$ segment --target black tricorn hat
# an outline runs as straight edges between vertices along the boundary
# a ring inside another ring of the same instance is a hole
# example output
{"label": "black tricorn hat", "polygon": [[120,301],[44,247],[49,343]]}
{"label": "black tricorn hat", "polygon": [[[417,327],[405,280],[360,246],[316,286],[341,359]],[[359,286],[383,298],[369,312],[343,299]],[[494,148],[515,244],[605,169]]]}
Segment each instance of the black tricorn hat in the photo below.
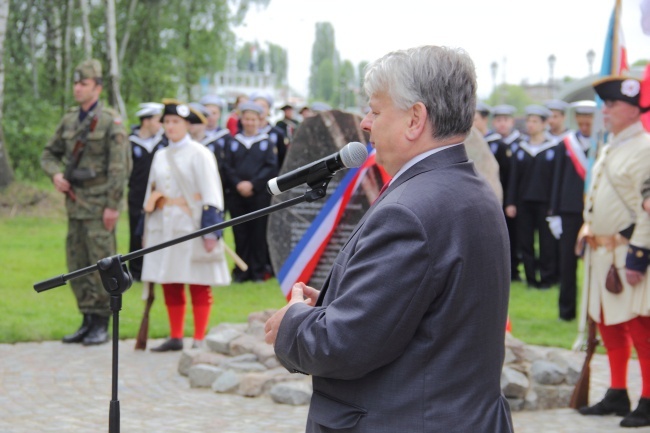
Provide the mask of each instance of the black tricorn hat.
{"label": "black tricorn hat", "polygon": [[619,100],[640,108],[642,112],[650,111],[650,106],[646,107],[641,107],[640,103],[641,83],[639,79],[623,76],[610,76],[597,81],[592,85],[599,97],[604,100]]}
{"label": "black tricorn hat", "polygon": [[176,115],[186,120],[192,124],[205,124],[207,121],[203,114],[194,108],[186,104],[175,99],[163,99],[162,103],[164,104],[163,115],[160,117],[163,122],[165,115],[169,114]]}

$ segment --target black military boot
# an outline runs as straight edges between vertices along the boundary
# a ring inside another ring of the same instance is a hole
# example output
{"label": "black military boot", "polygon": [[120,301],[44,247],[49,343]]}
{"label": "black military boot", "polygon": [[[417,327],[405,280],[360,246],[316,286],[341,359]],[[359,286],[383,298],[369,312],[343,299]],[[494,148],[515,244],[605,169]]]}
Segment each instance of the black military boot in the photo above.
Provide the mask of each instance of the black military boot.
{"label": "black military boot", "polygon": [[109,316],[91,315],[91,320],[90,329],[85,337],[82,342],[84,346],[93,345],[97,345],[102,344],[108,342],[108,329]]}
{"label": "black military boot", "polygon": [[81,325],[79,329],[72,334],[67,335],[62,338],[62,343],[81,343],[88,333],[90,329],[90,323],[91,319],[89,314],[83,314],[83,320]]}
{"label": "black military boot", "polygon": [[149,349],[153,352],[179,351],[183,349],[183,339],[179,338],[169,338],[164,342],[160,345],[156,347]]}
{"label": "black military boot", "polygon": [[623,418],[620,423],[620,427],[635,427],[650,426],[650,398],[641,398],[636,409]]}
{"label": "black military boot", "polygon": [[607,391],[603,400],[590,407],[585,406],[579,409],[579,412],[583,415],[606,415],[615,414],[618,416],[627,416],[630,412],[630,400],[626,389],[614,389],[610,388]]}

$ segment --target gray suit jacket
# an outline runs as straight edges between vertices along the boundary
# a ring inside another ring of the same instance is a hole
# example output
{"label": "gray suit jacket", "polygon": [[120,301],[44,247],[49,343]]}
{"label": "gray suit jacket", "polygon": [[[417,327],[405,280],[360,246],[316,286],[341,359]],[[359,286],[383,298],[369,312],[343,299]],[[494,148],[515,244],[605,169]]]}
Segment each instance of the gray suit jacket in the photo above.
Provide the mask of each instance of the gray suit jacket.
{"label": "gray suit jacket", "polygon": [[287,370],[312,374],[314,390],[307,423],[307,432],[370,432],[374,433],[463,432],[512,432],[509,406],[500,389],[510,277],[508,236],[502,210],[493,192],[468,161],[464,146],[460,145],[436,153],[419,162],[398,177],[363,217],[336,260],[315,308],[298,303],[288,310],[279,329],[274,351]]}

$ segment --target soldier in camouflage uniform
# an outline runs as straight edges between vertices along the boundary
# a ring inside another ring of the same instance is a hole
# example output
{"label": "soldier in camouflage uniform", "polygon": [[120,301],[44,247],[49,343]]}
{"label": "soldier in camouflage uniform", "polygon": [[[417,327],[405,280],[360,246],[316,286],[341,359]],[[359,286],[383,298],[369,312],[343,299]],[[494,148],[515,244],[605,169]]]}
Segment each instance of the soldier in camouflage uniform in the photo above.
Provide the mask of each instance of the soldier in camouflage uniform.
{"label": "soldier in camouflage uniform", "polygon": [[[116,254],[115,226],[119,216],[119,209],[126,181],[129,175],[131,158],[125,131],[118,113],[98,102],[102,87],[102,70],[99,61],[91,59],[81,63],[74,72],[74,97],[80,106],[69,110],[63,118],[41,156],[41,167],[52,179],[56,189],[67,196],[68,231],[66,243],[67,263],[70,271],[96,264],[99,259]],[[109,296],[102,285],[97,272],[70,281],[79,309],[83,315],[82,325],[76,332],[63,338],[64,343],[102,344],[108,341],[107,327],[110,315]]]}

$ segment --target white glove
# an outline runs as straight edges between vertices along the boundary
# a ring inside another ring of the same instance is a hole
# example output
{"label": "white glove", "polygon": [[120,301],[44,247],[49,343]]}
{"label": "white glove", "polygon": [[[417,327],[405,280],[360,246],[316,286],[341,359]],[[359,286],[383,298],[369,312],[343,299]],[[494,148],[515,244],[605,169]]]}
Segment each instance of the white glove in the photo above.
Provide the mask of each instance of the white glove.
{"label": "white glove", "polygon": [[550,217],[546,217],[546,221],[548,222],[549,228],[552,234],[556,239],[560,239],[560,237],[563,231],[562,230],[562,221],[560,216],[548,216]]}

